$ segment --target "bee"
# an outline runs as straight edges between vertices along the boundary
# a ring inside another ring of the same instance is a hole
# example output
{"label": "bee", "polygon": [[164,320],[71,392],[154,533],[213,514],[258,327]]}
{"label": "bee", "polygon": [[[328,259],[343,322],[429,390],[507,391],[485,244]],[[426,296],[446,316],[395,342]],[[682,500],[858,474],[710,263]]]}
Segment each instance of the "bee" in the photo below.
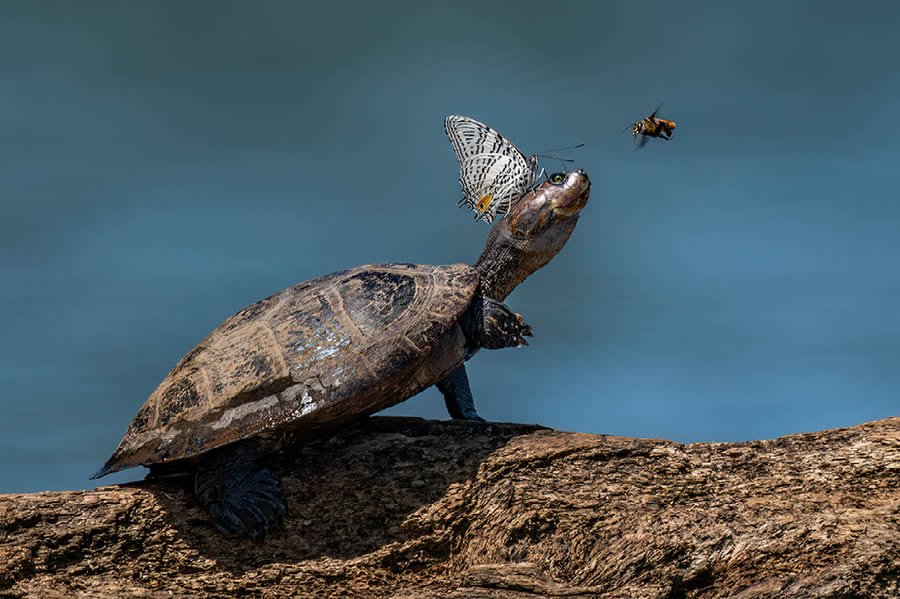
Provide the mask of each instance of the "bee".
{"label": "bee", "polygon": [[[650,137],[653,137],[667,140],[671,139],[672,134],[676,124],[672,121],[655,117],[661,104],[651,115],[631,125],[634,138],[636,140],[638,135],[642,135],[638,148],[642,147],[646,144]],[[622,131],[627,131],[627,127]]]}

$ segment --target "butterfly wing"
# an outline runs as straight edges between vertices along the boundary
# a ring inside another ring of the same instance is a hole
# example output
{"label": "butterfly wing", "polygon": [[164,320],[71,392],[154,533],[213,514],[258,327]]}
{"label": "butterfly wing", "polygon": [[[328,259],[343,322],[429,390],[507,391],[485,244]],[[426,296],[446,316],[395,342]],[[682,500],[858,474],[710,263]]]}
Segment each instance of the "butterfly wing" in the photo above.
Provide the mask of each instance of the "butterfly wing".
{"label": "butterfly wing", "polygon": [[490,223],[497,215],[507,212],[512,203],[527,192],[533,185],[537,176],[537,157],[527,157],[498,132],[484,124],[464,116],[450,115],[445,120],[445,128],[460,165],[460,183],[465,196],[460,203],[464,203],[476,213],[476,217]]}

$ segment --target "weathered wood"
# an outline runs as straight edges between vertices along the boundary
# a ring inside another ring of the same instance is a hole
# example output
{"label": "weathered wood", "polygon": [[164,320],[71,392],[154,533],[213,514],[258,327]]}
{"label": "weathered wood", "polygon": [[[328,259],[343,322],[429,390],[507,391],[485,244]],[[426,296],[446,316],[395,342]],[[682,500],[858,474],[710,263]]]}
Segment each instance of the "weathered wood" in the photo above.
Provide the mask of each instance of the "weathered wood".
{"label": "weathered wood", "polygon": [[303,445],[273,458],[272,465],[284,478],[290,513],[284,531],[262,544],[223,538],[211,527],[184,479],[105,487],[94,490],[0,496],[0,597],[279,597],[510,598],[557,597],[652,598],[775,597],[892,598],[900,596],[900,417],[847,428],[748,443],[684,445],[664,440],[634,439],[561,432],[531,426],[373,418],[341,431],[337,436]]}

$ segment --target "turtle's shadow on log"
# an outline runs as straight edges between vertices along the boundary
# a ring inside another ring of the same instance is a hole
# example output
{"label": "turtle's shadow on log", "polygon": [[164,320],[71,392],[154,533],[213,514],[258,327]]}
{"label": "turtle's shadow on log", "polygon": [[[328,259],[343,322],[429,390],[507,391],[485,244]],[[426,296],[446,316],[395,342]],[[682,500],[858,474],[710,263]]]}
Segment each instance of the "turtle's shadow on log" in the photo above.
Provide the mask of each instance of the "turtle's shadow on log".
{"label": "turtle's shadow on log", "polygon": [[347,559],[367,554],[389,543],[400,542],[422,533],[403,525],[408,516],[443,497],[450,486],[471,478],[482,461],[513,438],[543,428],[531,425],[451,421],[430,421],[414,418],[373,417],[349,426],[328,437],[295,446],[270,459],[267,465],[282,477],[288,508],[288,515],[282,528],[262,543],[225,537],[216,531],[192,495],[187,477],[166,484],[156,483],[146,489],[154,494],[166,513],[166,519],[186,542],[204,556],[215,560],[221,568],[240,572],[270,562],[299,561],[324,557]]}

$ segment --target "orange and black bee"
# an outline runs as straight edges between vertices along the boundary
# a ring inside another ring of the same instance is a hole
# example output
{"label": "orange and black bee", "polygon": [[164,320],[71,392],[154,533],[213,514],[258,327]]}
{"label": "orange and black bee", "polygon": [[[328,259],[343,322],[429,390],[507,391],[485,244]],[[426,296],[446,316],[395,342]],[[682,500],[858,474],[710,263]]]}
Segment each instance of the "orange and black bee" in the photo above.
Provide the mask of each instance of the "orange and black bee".
{"label": "orange and black bee", "polygon": [[[643,147],[651,137],[669,140],[676,126],[675,122],[656,117],[660,105],[651,115],[632,125],[632,130],[635,141],[638,135],[642,135],[638,148]],[[627,130],[627,126],[624,130],[623,131]]]}

